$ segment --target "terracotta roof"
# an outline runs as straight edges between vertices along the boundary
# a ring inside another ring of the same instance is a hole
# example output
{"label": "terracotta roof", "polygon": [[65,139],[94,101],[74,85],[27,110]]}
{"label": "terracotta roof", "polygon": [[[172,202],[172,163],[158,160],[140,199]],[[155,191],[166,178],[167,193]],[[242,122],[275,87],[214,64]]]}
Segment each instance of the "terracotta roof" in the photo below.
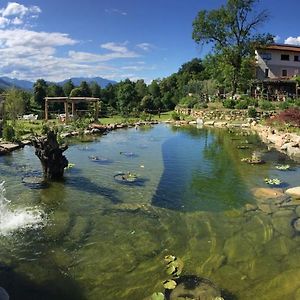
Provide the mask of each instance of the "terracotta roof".
{"label": "terracotta roof", "polygon": [[269,45],[265,47],[260,48],[262,49],[277,50],[282,51],[287,51],[300,52],[300,46],[284,44],[271,44],[273,45]]}

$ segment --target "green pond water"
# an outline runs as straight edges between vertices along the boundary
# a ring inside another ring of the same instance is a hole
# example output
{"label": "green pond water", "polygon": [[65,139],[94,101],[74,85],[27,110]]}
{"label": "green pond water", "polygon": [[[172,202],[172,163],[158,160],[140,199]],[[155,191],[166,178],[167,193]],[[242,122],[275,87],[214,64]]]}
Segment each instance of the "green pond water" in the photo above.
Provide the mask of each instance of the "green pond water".
{"label": "green pond water", "polygon": [[[114,131],[89,143],[72,143],[65,154],[74,167],[66,170],[64,181],[46,185],[28,184],[27,176],[41,176],[41,167],[32,147],[28,146],[7,156],[0,157],[0,182],[5,181],[0,195],[0,286],[4,287],[13,299],[86,299],[97,300],[124,299],[141,300],[155,292],[164,291],[162,282],[171,277],[166,274],[163,257],[172,253],[184,261],[183,274],[208,278],[225,291],[228,299],[254,300],[300,299],[300,237],[291,225],[300,213],[296,205],[276,206],[263,206],[256,190],[262,188],[270,188],[264,181],[265,177],[282,179],[281,188],[299,186],[300,170],[297,165],[282,154],[266,148],[256,136],[222,130],[171,127],[167,125],[158,126]],[[241,158],[250,156],[254,151],[259,152],[267,163],[260,165],[251,165],[241,162]],[[138,181],[131,183],[115,180],[114,174],[131,172],[138,175]],[[274,168],[279,164],[291,164],[292,170],[283,172]],[[248,145],[249,149],[237,149],[238,145]],[[100,161],[90,158],[99,157]]]}

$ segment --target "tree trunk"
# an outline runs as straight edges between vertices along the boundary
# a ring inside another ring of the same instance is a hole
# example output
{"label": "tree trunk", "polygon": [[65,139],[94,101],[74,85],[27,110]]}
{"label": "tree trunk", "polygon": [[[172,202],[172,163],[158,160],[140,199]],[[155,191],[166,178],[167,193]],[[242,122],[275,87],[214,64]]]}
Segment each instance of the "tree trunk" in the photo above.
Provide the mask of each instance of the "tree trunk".
{"label": "tree trunk", "polygon": [[62,153],[69,147],[66,145],[60,147],[57,141],[57,134],[52,131],[49,131],[46,137],[36,138],[32,141],[35,148],[35,154],[37,155],[41,162],[45,179],[55,180],[63,178],[64,168],[68,166],[68,161]]}

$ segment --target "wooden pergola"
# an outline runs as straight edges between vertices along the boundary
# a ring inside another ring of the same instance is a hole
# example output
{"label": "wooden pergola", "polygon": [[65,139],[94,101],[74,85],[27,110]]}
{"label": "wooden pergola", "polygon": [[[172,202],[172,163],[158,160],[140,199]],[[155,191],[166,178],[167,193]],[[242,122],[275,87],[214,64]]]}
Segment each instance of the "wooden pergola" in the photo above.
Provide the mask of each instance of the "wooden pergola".
{"label": "wooden pergola", "polygon": [[49,103],[64,103],[65,119],[66,123],[68,121],[69,117],[69,104],[71,104],[71,113],[74,117],[76,112],[75,108],[75,104],[85,102],[83,103],[91,102],[95,104],[95,119],[98,119],[99,113],[99,103],[100,99],[99,98],[89,97],[45,97],[45,120],[47,121],[49,116],[48,115],[48,107]]}

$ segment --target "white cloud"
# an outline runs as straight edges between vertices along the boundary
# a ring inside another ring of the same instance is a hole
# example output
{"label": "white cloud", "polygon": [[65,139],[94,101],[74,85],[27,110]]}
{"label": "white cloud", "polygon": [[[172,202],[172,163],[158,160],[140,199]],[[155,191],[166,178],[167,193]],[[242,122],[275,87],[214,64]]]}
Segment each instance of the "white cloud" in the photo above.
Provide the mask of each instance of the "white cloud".
{"label": "white cloud", "polygon": [[15,25],[19,25],[23,24],[24,21],[20,18],[19,17],[15,17],[11,22],[11,24]]}
{"label": "white cloud", "polygon": [[277,34],[274,38],[274,42],[277,43],[281,40],[281,37],[278,35]]}
{"label": "white cloud", "polygon": [[112,42],[107,42],[109,43],[102,44],[101,47],[102,48],[109,51],[108,53],[100,54],[96,54],[87,52],[69,51],[69,56],[73,59],[81,62],[85,62],[89,63],[94,62],[100,62],[109,61],[114,59],[129,58],[134,58],[139,57],[139,54],[135,52],[128,49],[125,45],[127,42],[120,44]]}
{"label": "white cloud", "polygon": [[104,44],[103,45],[102,43],[101,48],[113,51],[114,52],[125,53],[129,52],[128,51],[127,47],[124,46],[128,43],[126,42],[122,44],[118,44],[113,42],[109,42]]}
{"label": "white cloud", "polygon": [[124,59],[137,58],[139,54],[131,50],[126,46],[127,42],[121,44],[109,42],[102,45],[103,53],[96,54],[94,53],[69,50],[68,55],[64,57],[59,56],[56,48],[66,46],[73,46],[78,43],[67,34],[63,33],[57,33],[37,32],[32,30],[20,29],[0,30],[0,64],[1,74],[10,77],[16,77],[20,79],[36,80],[38,78],[44,78],[48,80],[58,81],[73,76],[101,76],[107,78],[121,78],[125,70],[104,64],[105,62],[112,61],[116,59]]}
{"label": "white cloud", "polygon": [[4,28],[9,24],[9,20],[6,18],[0,16],[0,28]]}
{"label": "white cloud", "polygon": [[[27,6],[14,2],[9,2],[6,7],[0,8],[0,64],[1,76],[15,77],[19,79],[35,80],[39,78],[45,78],[46,80],[57,81],[70,77],[77,76],[100,76],[116,80],[129,77],[133,79],[139,77],[137,73],[147,69],[144,62],[137,62],[130,60],[140,57],[140,53],[129,48],[129,42],[117,43],[112,41],[101,44],[98,53],[79,51],[82,46],[82,41],[77,41],[67,33],[55,32],[40,32],[30,29],[31,23],[41,14],[41,9],[37,6]],[[127,67],[122,64],[117,68],[113,62],[122,59],[127,61]],[[127,13],[113,8],[109,13],[127,15]],[[151,45],[147,43],[141,43],[138,48],[144,51]],[[58,49],[62,48],[63,52]]]}
{"label": "white cloud", "polygon": [[61,33],[57,33],[39,32],[29,30],[21,29],[13,29],[11,30],[0,30],[0,45],[8,47],[27,46],[28,48],[33,47],[41,48],[44,47],[52,47],[68,45],[73,45],[77,43],[77,41],[69,37],[68,34]]}
{"label": "white cloud", "polygon": [[41,9],[37,6],[29,6],[27,7],[23,5],[16,2],[9,2],[6,7],[0,9],[0,28],[4,28],[9,26],[10,25],[18,26],[24,24],[26,19],[28,18],[32,19],[33,18],[37,18],[40,13],[41,13]]}
{"label": "white cloud", "polygon": [[3,18],[4,17],[16,16],[20,16],[22,17],[26,15],[27,14],[33,14],[35,15],[41,13],[41,9],[37,6],[33,6],[27,7],[21,4],[14,2],[9,2],[6,7],[1,10]]}
{"label": "white cloud", "polygon": [[300,46],[300,36],[296,37],[288,37],[284,42],[285,44],[298,45]]}
{"label": "white cloud", "polygon": [[105,12],[109,14],[117,14],[125,16],[127,16],[127,12],[114,8],[110,9],[105,9]]}
{"label": "white cloud", "polygon": [[141,49],[145,51],[148,51],[152,49],[153,48],[155,47],[151,44],[149,43],[139,43],[141,44],[137,44],[136,46]]}

